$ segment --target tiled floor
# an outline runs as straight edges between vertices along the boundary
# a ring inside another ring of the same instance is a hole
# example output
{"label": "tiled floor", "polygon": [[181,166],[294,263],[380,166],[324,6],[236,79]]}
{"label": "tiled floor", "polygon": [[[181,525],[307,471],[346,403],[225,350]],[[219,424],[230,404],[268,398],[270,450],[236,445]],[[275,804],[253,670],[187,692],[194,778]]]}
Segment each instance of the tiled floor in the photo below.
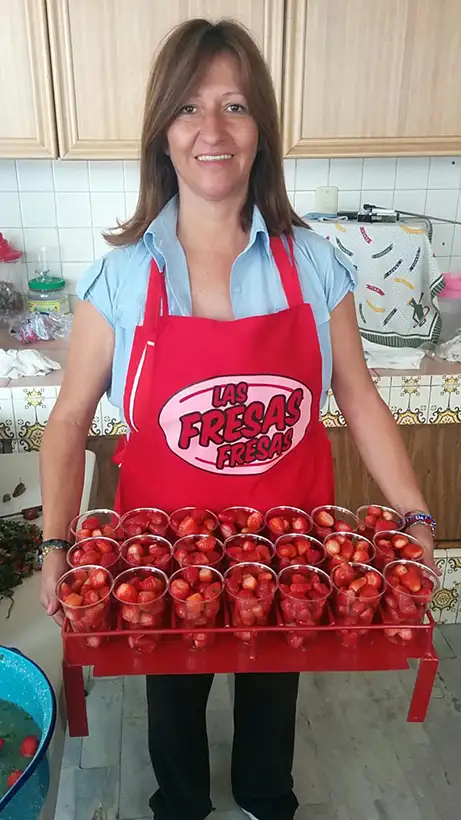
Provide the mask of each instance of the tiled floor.
{"label": "tiled floor", "polygon": [[[440,670],[426,724],[407,724],[405,718],[415,673],[414,668],[402,673],[303,675],[300,688],[295,768],[296,791],[301,805],[295,820],[460,820],[461,725],[461,625],[442,626],[437,636]],[[55,820],[150,820],[148,799],[156,785],[147,753],[144,679],[139,678],[89,680],[88,709],[91,735],[83,740],[67,738]],[[221,676],[214,681],[208,716],[212,772],[213,820],[245,820],[232,799],[228,774],[232,726],[231,709],[232,679]]]}

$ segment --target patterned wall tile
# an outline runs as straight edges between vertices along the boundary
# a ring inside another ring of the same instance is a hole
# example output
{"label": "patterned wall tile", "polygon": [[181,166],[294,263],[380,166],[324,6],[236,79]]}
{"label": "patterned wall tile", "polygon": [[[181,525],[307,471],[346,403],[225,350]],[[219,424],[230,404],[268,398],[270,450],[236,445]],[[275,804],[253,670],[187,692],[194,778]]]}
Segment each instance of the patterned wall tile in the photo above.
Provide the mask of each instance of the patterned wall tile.
{"label": "patterned wall tile", "polygon": [[437,568],[441,571],[440,583],[440,587],[438,591],[435,595],[431,607],[431,612],[434,619],[437,623],[443,622],[443,614],[450,602],[450,596],[445,589],[445,580],[447,568],[447,549],[435,549],[435,561]]}
{"label": "patterned wall tile", "polygon": [[446,550],[447,556],[445,566],[445,570],[439,591],[435,594],[432,609],[435,618],[440,623],[455,623],[457,619],[461,589],[461,550],[453,549]]}
{"label": "patterned wall tile", "polygon": [[382,398],[387,405],[389,405],[390,401],[391,377],[376,375],[378,374],[373,374],[373,380]]}
{"label": "patterned wall tile", "polygon": [[2,387],[0,390],[0,441],[11,441],[13,444],[16,437],[16,431],[15,426],[11,391],[9,387]]}
{"label": "patterned wall tile", "polygon": [[40,449],[41,442],[44,430],[53,406],[56,400],[57,392],[57,387],[31,388],[12,387],[11,389],[17,444],[18,450],[24,452],[36,451]]}
{"label": "patterned wall tile", "polygon": [[427,423],[429,410],[430,392],[430,376],[414,376],[394,376],[391,378],[390,399],[390,408],[398,424],[406,425],[409,424],[422,424]]}
{"label": "patterned wall tile", "polygon": [[432,424],[461,423],[461,376],[447,375],[445,376],[432,376],[431,383],[430,400],[428,421]]}
{"label": "patterned wall tile", "polygon": [[103,429],[102,406],[102,401],[98,403],[98,404],[89,432],[89,436],[101,436]]}
{"label": "patterned wall tile", "polygon": [[336,402],[335,398],[331,389],[327,393],[327,401],[321,412],[321,417],[323,422],[326,427],[339,427],[346,426],[345,420]]}
{"label": "patterned wall tile", "polygon": [[125,435],[126,427],[120,416],[120,410],[109,402],[105,394],[101,401],[102,435],[109,436]]}

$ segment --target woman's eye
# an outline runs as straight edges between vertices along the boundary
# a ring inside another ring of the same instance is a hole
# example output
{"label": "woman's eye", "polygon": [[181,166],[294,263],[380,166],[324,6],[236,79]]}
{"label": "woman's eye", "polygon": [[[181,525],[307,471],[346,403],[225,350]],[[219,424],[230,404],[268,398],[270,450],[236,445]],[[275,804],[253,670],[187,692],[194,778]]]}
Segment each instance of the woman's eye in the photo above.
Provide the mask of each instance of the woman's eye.
{"label": "woman's eye", "polygon": [[192,114],[196,111],[196,106],[192,104],[187,104],[182,107],[180,111],[180,114]]}
{"label": "woman's eye", "polygon": [[239,103],[230,103],[228,106],[228,110],[229,110],[233,113],[240,113],[245,111],[245,109],[243,105]]}

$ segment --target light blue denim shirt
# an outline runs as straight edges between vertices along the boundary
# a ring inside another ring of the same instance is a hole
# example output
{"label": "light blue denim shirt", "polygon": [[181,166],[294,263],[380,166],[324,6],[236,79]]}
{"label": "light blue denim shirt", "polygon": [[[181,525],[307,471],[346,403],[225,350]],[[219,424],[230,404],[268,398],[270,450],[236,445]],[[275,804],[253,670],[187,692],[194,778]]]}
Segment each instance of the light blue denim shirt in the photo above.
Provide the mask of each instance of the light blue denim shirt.
{"label": "light blue denim shirt", "polygon": [[[160,269],[165,268],[169,313],[178,316],[190,316],[192,309],[191,292],[185,255],[176,234],[177,218],[177,198],[173,197],[153,221],[138,244],[113,250],[94,262],[78,283],[77,293],[80,298],[90,301],[112,326],[115,333],[115,345],[111,384],[108,391],[109,401],[119,409],[123,418],[123,394],[135,328],[143,319],[151,258],[155,259]],[[305,301],[311,305],[317,327],[322,357],[323,392],[322,406],[331,383],[332,361],[329,327],[329,315],[349,291],[354,290],[356,279],[355,271],[346,257],[326,240],[308,229],[296,227],[294,231],[295,258]],[[270,251],[268,231],[260,211],[255,207],[247,246],[233,264],[230,281],[231,302],[235,319],[274,313],[288,308],[278,271]]]}

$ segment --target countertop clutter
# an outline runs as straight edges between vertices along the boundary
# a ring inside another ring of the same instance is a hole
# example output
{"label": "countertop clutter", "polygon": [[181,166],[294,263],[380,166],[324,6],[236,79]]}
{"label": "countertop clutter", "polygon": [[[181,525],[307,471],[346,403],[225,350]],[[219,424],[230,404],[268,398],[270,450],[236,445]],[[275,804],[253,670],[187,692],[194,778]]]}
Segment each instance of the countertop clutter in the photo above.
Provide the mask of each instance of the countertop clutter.
{"label": "countertop clutter", "polygon": [[[82,667],[92,664],[94,676],[148,674],[151,669],[167,674],[284,671],[374,671],[406,668],[409,657],[422,659],[408,717],[411,722],[424,720],[438,663],[432,644],[433,620],[427,612],[440,583],[435,573],[421,563],[424,551],[418,541],[402,532],[405,521],[394,509],[374,505],[362,507],[357,513],[327,504],[308,513],[292,507],[275,507],[264,514],[248,507],[231,507],[218,513],[195,507],[185,507],[170,514],[150,507],[125,513],[121,520],[112,510],[91,510],[75,524],[75,551],[68,558],[71,567],[58,582],[57,589],[66,617],[63,629],[64,661],[63,672],[71,737],[88,734]],[[165,544],[171,547],[165,564]]]}

